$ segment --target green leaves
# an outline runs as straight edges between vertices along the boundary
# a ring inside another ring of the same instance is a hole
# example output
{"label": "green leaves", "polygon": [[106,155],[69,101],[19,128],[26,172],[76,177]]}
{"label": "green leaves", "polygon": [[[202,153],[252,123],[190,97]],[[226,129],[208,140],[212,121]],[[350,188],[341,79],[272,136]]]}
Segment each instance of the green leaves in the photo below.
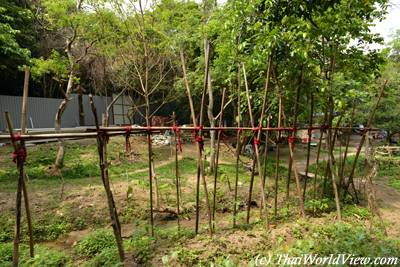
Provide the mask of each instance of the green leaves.
{"label": "green leaves", "polygon": [[31,60],[32,64],[31,71],[32,76],[34,79],[38,79],[46,74],[52,74],[54,78],[58,80],[65,79],[68,77],[68,73],[69,65],[68,59],[64,56],[62,56],[57,50],[53,50],[49,58],[45,59],[42,57],[38,58],[34,58]]}

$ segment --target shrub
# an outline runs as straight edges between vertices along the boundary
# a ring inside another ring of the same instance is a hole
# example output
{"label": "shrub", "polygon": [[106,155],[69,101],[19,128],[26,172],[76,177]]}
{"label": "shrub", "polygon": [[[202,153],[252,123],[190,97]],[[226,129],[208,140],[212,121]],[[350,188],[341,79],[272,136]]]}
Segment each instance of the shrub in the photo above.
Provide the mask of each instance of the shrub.
{"label": "shrub", "polygon": [[78,243],[75,249],[77,253],[81,256],[92,257],[102,252],[103,250],[113,248],[116,246],[114,236],[112,232],[104,229],[100,229],[88,235],[80,241]]}
{"label": "shrub", "polygon": [[4,244],[0,244],[0,266],[4,266],[2,265],[8,262],[11,262],[12,260],[13,247],[13,243],[2,243]]}
{"label": "shrub", "polygon": [[113,247],[114,248],[107,248],[103,249],[100,253],[95,256],[89,265],[89,266],[94,267],[101,267],[99,266],[106,267],[114,267],[123,266],[123,265],[120,261],[118,252],[117,248]]}
{"label": "shrub", "polygon": [[151,257],[152,247],[151,247],[153,243],[154,239],[150,237],[146,236],[134,235],[126,244],[127,249],[131,251],[133,254],[134,259],[135,259],[138,264],[143,264],[149,261]]}
{"label": "shrub", "polygon": [[70,260],[70,259],[67,255],[62,252],[57,251],[49,249],[44,247],[40,247],[40,248],[36,250],[35,257],[30,259],[28,255],[21,259],[21,266],[38,267],[57,267],[66,266]]}

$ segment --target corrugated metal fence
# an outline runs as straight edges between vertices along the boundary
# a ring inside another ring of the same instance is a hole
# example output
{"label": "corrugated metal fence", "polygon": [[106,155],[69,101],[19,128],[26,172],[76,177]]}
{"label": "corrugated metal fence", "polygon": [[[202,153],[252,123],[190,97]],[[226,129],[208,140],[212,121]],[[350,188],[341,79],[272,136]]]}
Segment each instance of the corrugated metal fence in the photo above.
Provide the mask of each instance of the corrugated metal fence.
{"label": "corrugated metal fence", "polygon": [[[27,123],[27,128],[54,128],[54,123],[55,115],[62,100],[62,99],[47,98],[33,97],[29,97],[28,100]],[[15,128],[20,128],[21,122],[21,118],[22,96],[10,96],[0,95],[0,131],[4,131],[7,127],[3,113],[8,110],[13,123]],[[62,127],[74,127],[79,126],[79,118],[78,95],[74,93],[71,97],[72,99],[68,102],[67,107],[62,116]],[[94,101],[100,122],[101,123],[102,114],[106,109],[106,103],[110,103],[112,99],[109,96],[106,102],[106,97],[98,96],[94,96]],[[90,126],[94,125],[94,119],[90,108],[88,96],[84,94],[83,99],[83,105],[85,117],[85,122],[86,126]],[[113,124],[113,117],[110,113],[110,124]]]}

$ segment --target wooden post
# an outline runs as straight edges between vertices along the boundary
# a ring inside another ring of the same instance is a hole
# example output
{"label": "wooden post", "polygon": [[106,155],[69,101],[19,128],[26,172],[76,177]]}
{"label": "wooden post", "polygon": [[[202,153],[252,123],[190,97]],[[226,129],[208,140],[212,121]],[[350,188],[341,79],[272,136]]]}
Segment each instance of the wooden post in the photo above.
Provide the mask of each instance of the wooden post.
{"label": "wooden post", "polygon": [[[214,177],[213,198],[213,206],[212,213],[213,229],[211,230],[215,231],[215,226],[216,222],[215,218],[216,204],[217,184],[218,168],[219,161],[220,143],[221,135],[221,133],[220,129],[217,133],[217,146],[215,158],[214,173]],[[224,107],[225,95],[226,89],[224,86],[223,90],[221,102],[221,109],[220,114],[218,127],[222,127],[222,123]]]}
{"label": "wooden post", "polygon": [[[22,189],[27,220],[29,238],[29,242],[30,256],[34,258],[34,243],[32,225],[31,215],[30,208],[28,193],[26,186],[26,177],[24,174],[24,178],[22,182]],[[24,86],[23,89],[23,98],[21,116],[21,134],[27,134],[27,124],[26,120],[27,120],[28,99],[29,81],[30,72],[28,66],[25,66]],[[25,145],[23,140],[21,140],[21,146],[24,147]]]}
{"label": "wooden post", "polygon": [[125,257],[123,248],[121,230],[120,222],[119,222],[117,210],[114,200],[112,192],[110,187],[108,171],[107,154],[107,149],[106,151],[107,143],[107,138],[106,132],[100,130],[96,109],[94,104],[92,95],[89,95],[89,99],[91,107],[95,122],[97,133],[97,142],[101,175],[103,184],[106,194],[111,221],[114,234],[121,262],[123,262]]}
{"label": "wooden post", "polygon": [[16,218],[14,230],[13,253],[13,267],[17,267],[19,264],[19,245],[21,238],[21,209],[22,189],[24,181],[24,160],[26,159],[21,158],[17,151],[25,148],[21,144],[17,145],[13,132],[13,128],[11,120],[9,116],[8,112],[4,112],[5,118],[7,123],[10,135],[11,142],[14,148],[18,172],[19,172],[19,176],[18,180],[16,196]]}
{"label": "wooden post", "polygon": [[304,184],[303,193],[303,199],[305,202],[306,194],[307,182],[308,178],[308,174],[310,158],[311,141],[312,135],[312,130],[313,122],[314,102],[314,95],[315,94],[311,93],[310,100],[310,111],[309,124],[308,135],[307,152],[307,156],[305,174]]}

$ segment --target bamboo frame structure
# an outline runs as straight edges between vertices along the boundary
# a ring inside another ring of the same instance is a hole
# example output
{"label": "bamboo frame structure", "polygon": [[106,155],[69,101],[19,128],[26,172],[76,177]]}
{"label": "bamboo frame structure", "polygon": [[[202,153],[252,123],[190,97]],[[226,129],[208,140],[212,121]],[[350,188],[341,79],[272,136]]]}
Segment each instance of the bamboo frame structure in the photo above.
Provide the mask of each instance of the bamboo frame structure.
{"label": "bamboo frame structure", "polygon": [[[184,76],[194,127],[177,126],[174,119],[174,127],[156,126],[136,127],[131,124],[129,134],[147,134],[147,142],[151,143],[151,135],[158,131],[171,130],[175,131],[175,153],[176,201],[178,220],[178,231],[180,227],[180,189],[178,155],[178,135],[180,131],[193,132],[201,136],[203,132],[214,131],[218,132],[216,160],[214,175],[213,199],[212,212],[208,197],[207,186],[204,171],[202,147],[199,141],[195,139],[198,155],[196,194],[196,235],[199,231],[200,203],[199,194],[201,177],[202,179],[206,200],[209,229],[211,235],[215,230],[215,221],[218,169],[221,136],[222,132],[236,133],[236,170],[233,215],[233,228],[237,225],[238,201],[238,189],[240,152],[239,145],[242,132],[252,133],[259,139],[264,132],[266,136],[266,145],[264,153],[264,169],[262,173],[258,147],[258,143],[254,143],[255,155],[252,162],[252,169],[247,206],[247,224],[250,218],[251,200],[256,164],[259,170],[262,211],[268,225],[267,201],[264,190],[266,178],[267,150],[268,137],[271,132],[277,133],[276,152],[277,161],[275,173],[275,186],[274,213],[277,214],[277,198],[279,167],[279,150],[282,132],[289,132],[291,137],[295,136],[295,132],[300,129],[308,130],[309,137],[312,130],[316,129],[327,133],[327,142],[329,154],[328,160],[333,186],[336,187],[336,179],[339,175],[343,182],[339,188],[343,188],[346,195],[349,185],[354,186],[355,167],[364,141],[368,132],[375,129],[371,127],[372,119],[385,87],[386,83],[382,87],[361,140],[347,182],[344,179],[344,167],[341,165],[340,174],[333,172],[333,150],[338,129],[348,131],[359,127],[343,127],[328,125],[313,125],[313,96],[311,96],[311,113],[308,127],[281,127],[283,110],[281,96],[279,103],[278,127],[270,127],[270,115],[266,115],[268,122],[266,127],[262,127],[262,114],[260,124],[257,128],[251,109],[249,91],[243,66],[248,108],[251,119],[251,127],[241,127],[239,119],[236,127],[223,127],[222,122],[225,99],[225,89],[223,94],[218,127],[208,127],[198,126],[186,74]],[[95,121],[95,128],[79,132],[72,132],[64,131],[53,133],[23,133],[18,135],[19,145],[16,141],[8,114],[5,113],[10,135],[0,135],[0,140],[10,140],[16,152],[20,149],[25,149],[25,141],[62,138],[96,138],[99,157],[99,167],[101,171],[101,176],[107,199],[112,226],[120,258],[122,262],[125,256],[122,244],[121,228],[113,195],[110,186],[107,158],[107,144],[110,137],[127,135],[126,126],[100,127],[93,98],[89,96],[91,107]],[[18,266],[19,245],[21,237],[21,201],[23,192],[24,176],[24,161],[16,154],[17,167],[19,174],[16,198],[16,215],[13,258],[13,266]],[[297,170],[294,159],[294,153],[293,144],[288,140],[290,155],[293,163],[301,216],[305,215],[304,208],[301,201],[305,195],[306,185],[301,193]],[[268,78],[267,78],[264,95],[263,112],[264,114],[268,90]],[[310,148],[308,144],[306,177],[308,173]],[[240,89],[238,85],[238,115],[240,115]],[[323,134],[321,134],[317,158],[318,163]],[[182,67],[185,71],[183,51],[181,52]],[[315,191],[317,174],[314,175],[314,195]],[[150,161],[148,172],[152,172],[153,167]],[[341,220],[340,209],[338,206],[338,220]],[[339,196],[335,191],[335,198],[338,204]],[[150,187],[150,203],[152,203],[152,192]],[[151,149],[149,149],[149,160],[151,161]],[[154,228],[154,220],[149,222]],[[33,237],[31,237],[32,246],[33,248]],[[332,136],[331,130],[335,131]],[[26,207],[30,205],[27,201]]]}

